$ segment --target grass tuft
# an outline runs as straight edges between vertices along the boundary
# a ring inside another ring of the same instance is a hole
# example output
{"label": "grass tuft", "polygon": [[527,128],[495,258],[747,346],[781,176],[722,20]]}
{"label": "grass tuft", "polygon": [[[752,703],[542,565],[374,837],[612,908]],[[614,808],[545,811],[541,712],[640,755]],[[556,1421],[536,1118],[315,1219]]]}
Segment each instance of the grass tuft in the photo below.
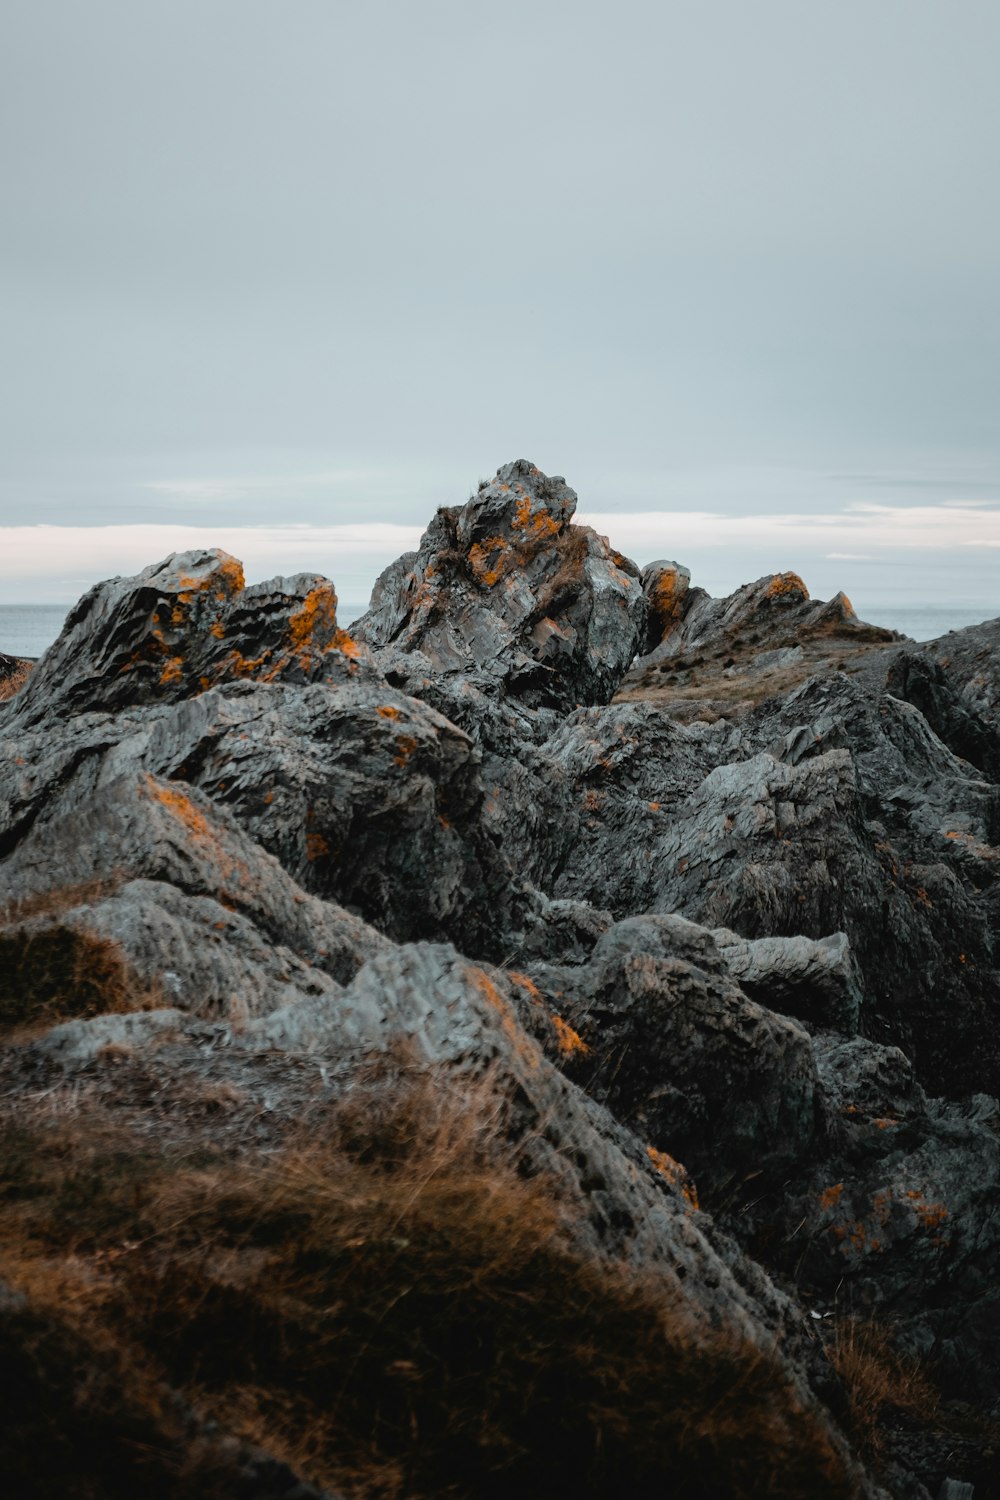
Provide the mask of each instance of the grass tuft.
{"label": "grass tuft", "polygon": [[[0,1143],[0,1276],[25,1293],[31,1313],[95,1352],[75,1354],[76,1366],[107,1370],[110,1349],[119,1369],[146,1372],[128,1388],[157,1437],[142,1452],[167,1452],[172,1440],[162,1392],[168,1389],[229,1432],[270,1452],[305,1478],[347,1496],[407,1500],[435,1497],[661,1496],[673,1489],[692,1497],[842,1497],[857,1491],[828,1430],[766,1350],[699,1325],[664,1280],[575,1250],[551,1183],[518,1175],[505,1144],[505,1120],[488,1088],[462,1094],[427,1075],[357,1088],[317,1131],[291,1139],[272,1156],[190,1158],[121,1136],[107,1120],[23,1124]],[[83,1437],[52,1451],[77,1488],[49,1473],[50,1493],[82,1494],[79,1466],[94,1462]],[[87,1388],[115,1433],[131,1421],[104,1379],[95,1377]],[[29,1457],[0,1437],[0,1464],[16,1489]],[[33,1406],[33,1450],[46,1450],[45,1375]],[[135,1469],[143,1493],[162,1493]]]}

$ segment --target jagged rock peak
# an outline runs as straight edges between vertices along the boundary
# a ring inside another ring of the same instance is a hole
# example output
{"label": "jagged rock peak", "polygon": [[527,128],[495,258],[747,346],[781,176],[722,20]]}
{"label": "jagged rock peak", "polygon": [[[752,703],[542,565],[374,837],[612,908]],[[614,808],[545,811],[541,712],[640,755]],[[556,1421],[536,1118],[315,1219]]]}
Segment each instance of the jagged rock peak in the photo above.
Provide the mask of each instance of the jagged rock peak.
{"label": "jagged rock peak", "polygon": [[506,464],[462,506],[440,509],[422,538],[419,551],[402,556],[377,581],[369,613],[355,626],[357,635],[375,649],[385,670],[400,653],[421,653],[430,672],[472,676],[478,689],[488,688],[535,706],[570,707],[609,700],[642,642],[646,605],[637,567],[589,528],[571,524],[578,497],[561,476],[548,477],[526,459]]}
{"label": "jagged rock peak", "polygon": [[69,614],[62,632],[17,699],[16,710],[22,722],[33,722],[47,712],[115,711],[130,705],[184,699],[221,682],[240,680],[302,682],[346,679],[358,672],[358,647],[337,624],[337,597],[332,582],[318,575],[301,574],[246,587],[241,563],[220,549],[200,549],[173,555],[130,578],[115,578],[92,587]]}

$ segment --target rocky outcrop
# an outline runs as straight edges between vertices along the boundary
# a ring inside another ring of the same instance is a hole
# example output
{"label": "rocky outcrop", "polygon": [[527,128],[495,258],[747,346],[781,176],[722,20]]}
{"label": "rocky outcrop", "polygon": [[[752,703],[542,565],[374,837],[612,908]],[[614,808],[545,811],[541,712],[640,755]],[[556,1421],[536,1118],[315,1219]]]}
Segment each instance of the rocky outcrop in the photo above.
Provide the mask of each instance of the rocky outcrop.
{"label": "rocky outcrop", "polygon": [[634,665],[620,688],[621,697],[655,702],[677,719],[740,717],[763,698],[790,691],[817,671],[849,670],[863,661],[872,649],[901,639],[894,632],[860,622],[847,596],[841,593],[828,602],[812,601],[802,579],[795,573],[768,575],[720,600],[689,586],[688,575],[675,564],[650,564],[643,574],[652,601],[645,653]]}
{"label": "rocky outcrop", "polygon": [[726,959],[710,933],[676,916],[650,916],[618,922],[599,938],[587,963],[575,967],[537,966],[527,971],[551,1010],[569,1030],[558,1033],[572,1075],[605,1102],[615,1116],[657,1148],[686,1163],[704,1193],[714,1197],[747,1176],[782,1174],[808,1154],[815,1130],[818,1086],[810,1038],[799,1026],[750,1000],[731,978]]}
{"label": "rocky outcrop", "polygon": [[[637,568],[574,518],[574,491],[520,460],[432,522],[417,551],[387,569],[351,638],[337,624],[334,586],[310,574],[246,588],[239,564],[220,552],[189,553],[90,590],[23,689],[0,707],[0,1123],[69,1110],[127,1128],[133,1154],[169,1138],[194,1163],[221,1149],[256,1183],[273,1159],[359,1097],[375,1119],[389,1095],[422,1078],[433,1100],[486,1111],[508,1168],[545,1185],[571,1255],[610,1278],[652,1277],[697,1347],[716,1333],[767,1355],[780,1398],[822,1433],[825,1470],[800,1492],[876,1494],[840,1429],[846,1406],[836,1366],[839,1318],[874,1312],[981,1415],[1000,1405],[996,1288],[1000,1275],[1000,1049],[1000,773],[996,624],[920,646],[859,622],[844,597],[815,604],[795,574],[777,574],[713,601],[672,561]],[[188,1309],[228,1305],[272,1251],[263,1242],[243,1259],[229,1223]],[[130,1228],[86,1273],[92,1287],[158,1236]],[[891,1464],[882,1468],[891,1494],[919,1495],[919,1477]],[[169,1253],[189,1268],[197,1248],[188,1241]],[[327,1274],[311,1249],[307,1275]]]}
{"label": "rocky outcrop", "polygon": [[374,588],[371,610],[355,625],[355,635],[373,648],[387,671],[396,654],[418,652],[428,674],[467,677],[480,689],[498,692],[533,706],[571,707],[579,703],[608,702],[636,653],[645,623],[645,600],[637,568],[589,528],[572,525],[577,498],[562,478],[548,478],[525,459],[504,466],[464,506],[439,510],[415,554],[407,554],[383,573]]}
{"label": "rocky outcrop", "polygon": [[47,654],[18,703],[19,721],[26,726],[48,716],[96,710],[114,711],[139,704],[183,701],[215,684],[242,680],[307,682],[348,680],[360,671],[356,644],[336,623],[336,594],[329,581],[313,574],[274,580],[245,589],[242,564],[218,549],[179,554],[148,568],[136,579],[118,579],[96,586],[71,610],[59,639]]}

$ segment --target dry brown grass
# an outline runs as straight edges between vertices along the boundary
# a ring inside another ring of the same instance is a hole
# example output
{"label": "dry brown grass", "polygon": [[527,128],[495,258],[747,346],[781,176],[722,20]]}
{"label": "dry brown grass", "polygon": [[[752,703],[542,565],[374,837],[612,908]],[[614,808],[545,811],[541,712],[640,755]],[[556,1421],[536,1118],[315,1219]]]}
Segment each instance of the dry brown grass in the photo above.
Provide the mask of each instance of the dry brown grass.
{"label": "dry brown grass", "polygon": [[940,1417],[940,1397],[921,1362],[894,1347],[891,1330],[881,1323],[850,1317],[838,1321],[828,1351],[831,1363],[843,1382],[847,1398],[851,1430],[862,1451],[876,1459],[883,1449],[886,1422],[903,1417],[933,1425]]}
{"label": "dry brown grass", "polygon": [[[114,892],[122,883],[121,875],[54,888],[11,900],[0,913],[0,1028],[44,1028],[66,1018],[139,1011],[164,1003],[159,988],[142,983],[117,943],[99,934],[61,920],[71,909],[98,901]],[[8,1029],[4,1040],[12,1040]]]}
{"label": "dry brown grass", "polygon": [[[20,1126],[0,1142],[0,1275],[29,1292],[32,1315],[113,1354],[121,1369],[147,1372],[130,1387],[164,1452],[172,1442],[157,1379],[310,1478],[350,1496],[408,1500],[431,1497],[661,1496],[674,1488],[688,1496],[844,1496],[856,1493],[821,1420],[803,1403],[773,1357],[730,1336],[699,1330],[660,1279],[584,1257],[572,1249],[549,1183],[518,1176],[503,1145],[504,1122],[487,1092],[458,1100],[432,1079],[387,1091],[367,1087],[331,1116],[324,1130],[268,1159],[182,1158],[126,1140],[105,1122]],[[45,1451],[45,1403],[34,1402],[34,1455]],[[2,1451],[0,1467],[17,1485],[21,1450]],[[94,1378],[95,1400],[108,1407],[108,1382]],[[86,1493],[61,1487],[61,1472],[47,1475],[51,1493]],[[147,1487],[149,1493],[203,1493]]]}
{"label": "dry brown grass", "polygon": [[2,658],[3,662],[12,662],[11,669],[0,672],[0,703],[15,696],[28,680],[34,665],[32,662],[7,658]]}
{"label": "dry brown grass", "polygon": [[78,906],[93,903],[113,893],[123,882],[124,876],[116,874],[110,877],[101,877],[82,882],[55,887],[8,900],[0,910],[0,927],[6,926],[40,916],[60,916]]}

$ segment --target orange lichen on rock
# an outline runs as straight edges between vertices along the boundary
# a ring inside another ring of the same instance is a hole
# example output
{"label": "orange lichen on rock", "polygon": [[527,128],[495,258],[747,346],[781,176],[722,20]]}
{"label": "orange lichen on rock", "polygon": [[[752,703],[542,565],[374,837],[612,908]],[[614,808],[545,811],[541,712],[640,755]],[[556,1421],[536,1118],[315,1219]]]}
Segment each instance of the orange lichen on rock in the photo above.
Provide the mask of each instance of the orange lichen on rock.
{"label": "orange lichen on rock", "polygon": [[844,1187],[844,1183],[840,1182],[825,1189],[820,1195],[819,1201],[821,1209],[827,1211],[833,1209],[837,1204],[843,1192]]}
{"label": "orange lichen on rock", "polygon": [[396,720],[400,717],[400,710],[393,706],[389,705],[377,706],[376,713],[385,719]]}
{"label": "orange lichen on rock", "polygon": [[655,1169],[675,1187],[679,1189],[691,1207],[697,1210],[699,1205],[696,1189],[685,1168],[667,1153],[649,1145],[646,1149],[647,1155]]}
{"label": "orange lichen on rock", "polygon": [[516,971],[509,971],[508,976],[509,980],[527,993],[533,1004],[538,1005],[542,1003],[541,995],[537,986],[528,976]]}
{"label": "orange lichen on rock", "polygon": [[237,649],[230,653],[226,660],[226,668],[237,677],[250,676],[256,675],[272,657],[271,649],[266,649],[258,658],[246,658]]}
{"label": "orange lichen on rock", "polygon": [[663,570],[648,591],[647,597],[651,611],[658,620],[665,623],[677,618],[680,612],[680,602],[687,591],[687,578],[679,569]]}
{"label": "orange lichen on rock", "polygon": [[179,656],[171,656],[166,659],[161,669],[160,678],[161,685],[171,685],[182,681],[184,675],[183,666],[184,668],[183,658]]}
{"label": "orange lichen on rock", "polygon": [[219,601],[243,590],[245,586],[244,570],[240,562],[231,556],[225,554],[216,564],[212,572],[200,578],[192,575],[182,574],[177,579],[178,592],[183,602],[188,603],[192,595],[214,588],[216,597]]}
{"label": "orange lichen on rock", "polygon": [[207,840],[213,837],[211,828],[206,817],[194,804],[188,795],[175,785],[167,785],[157,782],[152,776],[147,776],[146,783],[153,797],[170,811],[185,827],[190,836],[197,840]]}
{"label": "orange lichen on rock", "polygon": [[225,634],[225,628],[222,622],[217,620],[209,627],[210,633],[217,639],[222,639]]}
{"label": "orange lichen on rock", "polygon": [[807,589],[802,579],[795,572],[785,572],[774,576],[769,583],[765,592],[767,598],[773,598],[797,595],[806,600],[810,597]]}
{"label": "orange lichen on rock", "polygon": [[553,1015],[551,1019],[556,1035],[557,1046],[561,1054],[568,1057],[589,1055],[590,1049],[575,1030],[560,1015]]}
{"label": "orange lichen on rock", "polygon": [[338,633],[336,620],[337,596],[332,584],[325,582],[310,590],[300,606],[292,612],[289,618],[289,637],[291,649],[299,655],[303,665],[308,661],[308,654],[314,643],[314,636],[319,629],[325,637],[335,637]]}
{"label": "orange lichen on rock", "polygon": [[531,1042],[518,1023],[509,1005],[487,974],[481,969],[474,967],[468,971],[473,983],[489,1006],[499,1015],[504,1033],[517,1055],[533,1070],[539,1068],[541,1059],[538,1048]]}
{"label": "orange lichen on rock", "polygon": [[931,1230],[939,1228],[949,1216],[949,1212],[945,1205],[939,1202],[928,1203],[920,1190],[908,1190],[906,1196],[910,1201],[911,1205],[924,1227]]}
{"label": "orange lichen on rock", "polygon": [[417,739],[408,735],[403,735],[398,737],[396,741],[397,753],[394,758],[395,764],[401,768],[407,765],[418,745]]}
{"label": "orange lichen on rock", "polygon": [[314,862],[329,854],[330,850],[328,840],[320,832],[309,832],[306,836],[306,857],[308,861]]}
{"label": "orange lichen on rock", "polygon": [[476,543],[470,548],[468,559],[473,575],[479,583],[487,587],[493,587],[502,576],[509,545],[502,537],[494,536],[481,543]]}
{"label": "orange lichen on rock", "polygon": [[512,530],[527,534],[531,537],[539,539],[557,534],[560,528],[558,523],[545,509],[533,510],[530,497],[526,495],[516,502],[514,517],[511,524]]}

